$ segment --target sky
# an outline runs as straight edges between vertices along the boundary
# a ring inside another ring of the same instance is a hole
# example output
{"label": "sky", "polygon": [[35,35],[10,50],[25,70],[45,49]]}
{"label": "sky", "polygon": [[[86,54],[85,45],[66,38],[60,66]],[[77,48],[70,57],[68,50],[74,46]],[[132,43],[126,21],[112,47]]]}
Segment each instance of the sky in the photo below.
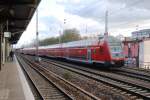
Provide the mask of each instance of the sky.
{"label": "sky", "polygon": [[[135,31],[136,29],[140,30],[142,29],[146,29],[150,28],[150,0],[41,0],[41,2],[38,7],[38,23],[39,39],[46,39],[44,38],[59,36],[61,32],[65,29],[74,28],[79,29],[81,36],[90,36],[94,35],[103,34],[105,30],[105,12],[108,11],[108,34],[116,36],[120,34],[124,36],[131,36],[131,32]],[[22,45],[31,43],[35,38],[36,34],[36,15],[35,13],[29,24],[26,30],[25,30],[17,44],[17,47],[22,46]],[[64,18],[65,20],[65,25],[64,22]]]}

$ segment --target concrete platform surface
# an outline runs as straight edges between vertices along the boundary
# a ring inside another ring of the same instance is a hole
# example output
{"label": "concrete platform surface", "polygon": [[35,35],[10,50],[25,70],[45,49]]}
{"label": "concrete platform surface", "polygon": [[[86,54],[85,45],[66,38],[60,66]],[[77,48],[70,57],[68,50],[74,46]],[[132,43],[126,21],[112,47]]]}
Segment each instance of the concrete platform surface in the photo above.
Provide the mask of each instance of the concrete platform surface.
{"label": "concrete platform surface", "polygon": [[25,97],[24,93],[19,74],[19,71],[17,67],[16,61],[12,61],[14,62],[8,62],[4,64],[6,65],[2,66],[2,70],[0,72],[0,100],[25,100]]}

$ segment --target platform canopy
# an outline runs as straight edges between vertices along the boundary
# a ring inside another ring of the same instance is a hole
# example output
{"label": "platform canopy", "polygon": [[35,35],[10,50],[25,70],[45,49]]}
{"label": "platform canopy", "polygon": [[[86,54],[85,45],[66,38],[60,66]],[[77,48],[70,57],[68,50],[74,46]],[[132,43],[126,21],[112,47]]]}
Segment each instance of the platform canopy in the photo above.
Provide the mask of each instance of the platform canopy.
{"label": "platform canopy", "polygon": [[[39,4],[41,0],[0,0],[0,24],[3,25],[3,32],[7,31],[7,30],[12,33],[11,36],[11,38],[9,40],[11,44],[13,44],[17,43],[17,42],[29,23],[36,9],[38,4]],[[8,29],[7,27],[8,25]]]}

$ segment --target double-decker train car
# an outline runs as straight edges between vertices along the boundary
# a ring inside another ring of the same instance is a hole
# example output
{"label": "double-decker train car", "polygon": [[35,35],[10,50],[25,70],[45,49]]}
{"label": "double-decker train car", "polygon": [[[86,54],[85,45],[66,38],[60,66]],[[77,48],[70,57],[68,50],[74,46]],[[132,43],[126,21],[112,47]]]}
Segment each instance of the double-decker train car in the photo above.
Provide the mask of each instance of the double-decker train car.
{"label": "double-decker train car", "polygon": [[[124,58],[123,53],[121,41],[112,36],[107,36],[109,37],[102,37],[91,39],[82,40],[65,43],[58,44],[46,46],[43,46],[39,47],[38,54],[41,56],[46,56],[58,58],[63,58],[69,60],[70,60],[87,63],[92,64],[103,64],[103,65],[108,67],[112,65],[119,66],[123,66],[124,62]],[[26,48],[21,51],[25,54],[30,54],[34,55],[36,52],[35,53],[35,48]]]}

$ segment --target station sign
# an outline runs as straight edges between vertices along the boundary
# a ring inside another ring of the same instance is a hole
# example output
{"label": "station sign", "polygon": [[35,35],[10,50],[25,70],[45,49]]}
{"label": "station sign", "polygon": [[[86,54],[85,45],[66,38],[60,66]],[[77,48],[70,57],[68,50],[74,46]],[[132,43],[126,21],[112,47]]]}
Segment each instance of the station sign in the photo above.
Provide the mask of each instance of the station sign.
{"label": "station sign", "polygon": [[4,37],[6,38],[10,38],[11,36],[11,32],[4,32]]}

